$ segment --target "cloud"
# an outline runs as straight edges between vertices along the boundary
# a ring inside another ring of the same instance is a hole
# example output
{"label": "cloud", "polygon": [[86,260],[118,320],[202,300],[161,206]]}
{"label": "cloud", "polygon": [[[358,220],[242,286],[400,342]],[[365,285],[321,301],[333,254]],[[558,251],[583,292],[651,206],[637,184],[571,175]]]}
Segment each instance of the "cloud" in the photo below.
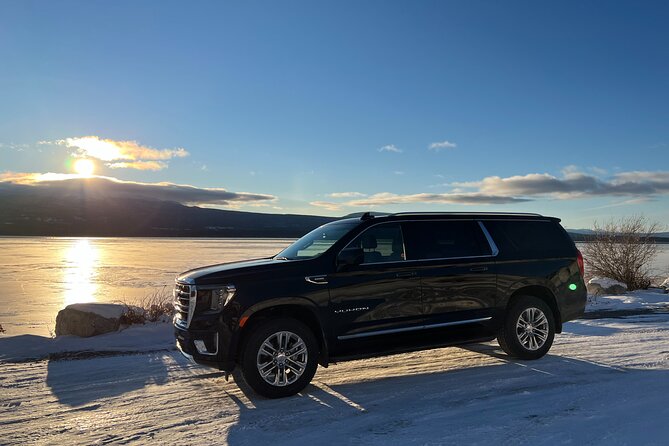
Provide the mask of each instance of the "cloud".
{"label": "cloud", "polygon": [[107,163],[106,165],[112,169],[121,168],[129,168],[139,170],[150,170],[154,171],[161,170],[167,167],[167,163],[160,161],[134,161],[130,162],[123,162]]}
{"label": "cloud", "polygon": [[519,176],[514,176],[503,178],[496,176],[488,177],[476,182],[456,183],[452,185],[463,187],[476,187],[478,191],[485,194],[492,193],[507,196],[551,196],[557,198],[574,198],[600,196],[626,196],[664,194],[669,192],[669,172],[665,171],[651,172],[620,172],[607,180],[570,169],[565,171],[561,178],[546,173],[540,174],[535,173]]}
{"label": "cloud", "polygon": [[445,149],[452,149],[457,147],[457,144],[444,140],[446,141],[439,142],[435,142],[431,143],[428,147],[429,150],[434,150],[432,151],[438,152]]}
{"label": "cloud", "polygon": [[398,175],[403,175],[406,173],[403,171],[394,171],[393,174]]}
{"label": "cloud", "polygon": [[508,197],[493,195],[487,195],[476,193],[453,193],[431,194],[427,193],[409,194],[404,195],[384,192],[372,195],[366,198],[350,201],[344,204],[348,206],[367,206],[388,205],[412,203],[460,204],[466,205],[489,204],[503,204],[524,202],[530,200],[522,198]]}
{"label": "cloud", "polygon": [[640,197],[638,198],[634,198],[616,202],[607,204],[602,206],[591,208],[591,210],[597,210],[609,208],[625,206],[646,203],[652,201],[652,199],[648,197]]}
{"label": "cloud", "polygon": [[150,199],[196,205],[208,204],[222,206],[231,206],[237,204],[248,204],[273,201],[277,198],[272,195],[241,192],[233,192],[220,188],[201,188],[189,185],[183,185],[165,182],[157,183],[147,183],[124,181],[109,177],[96,176],[82,179],[79,175],[51,173],[42,174],[36,173],[8,173],[0,174],[0,192],[30,192],[45,197],[60,197],[66,195],[79,194],[86,197],[138,199]]}
{"label": "cloud", "polygon": [[104,139],[97,136],[84,136],[61,139],[56,141],[40,141],[39,144],[57,144],[71,149],[74,156],[95,158],[104,162],[111,168],[127,168],[143,170],[160,170],[168,167],[167,160],[185,157],[190,154],[183,148],[165,149],[158,149],[141,145],[135,141],[118,141],[110,139]]}
{"label": "cloud", "polygon": [[439,185],[450,187],[450,191],[443,193],[429,193],[399,194],[384,192],[336,204],[342,206],[375,206],[417,203],[459,204],[470,205],[503,204],[519,203],[541,199],[573,199],[599,197],[630,197],[620,205],[638,203],[658,195],[669,194],[669,171],[640,171],[620,172],[606,179],[599,178],[593,175],[580,172],[576,166],[567,166],[560,177],[544,173],[535,173],[506,177],[492,176],[476,181],[452,183]]}
{"label": "cloud", "polygon": [[310,205],[327,209],[333,211],[337,211],[341,210],[342,204],[325,201],[314,201],[309,203]]}
{"label": "cloud", "polygon": [[338,193],[333,193],[329,194],[330,197],[335,198],[348,198],[363,197],[367,195],[362,193],[356,192],[336,192]]}
{"label": "cloud", "polygon": [[400,153],[404,152],[393,144],[388,144],[390,145],[386,145],[378,149],[379,152],[386,152]]}

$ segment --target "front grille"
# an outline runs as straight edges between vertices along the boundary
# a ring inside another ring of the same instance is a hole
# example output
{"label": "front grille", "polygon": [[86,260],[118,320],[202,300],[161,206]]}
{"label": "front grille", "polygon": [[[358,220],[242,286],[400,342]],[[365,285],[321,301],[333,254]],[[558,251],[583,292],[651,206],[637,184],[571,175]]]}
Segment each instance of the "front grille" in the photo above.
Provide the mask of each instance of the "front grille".
{"label": "front grille", "polygon": [[175,324],[183,328],[187,328],[190,324],[195,308],[197,291],[195,286],[178,282],[175,284],[174,295],[174,305],[176,313],[175,316]]}

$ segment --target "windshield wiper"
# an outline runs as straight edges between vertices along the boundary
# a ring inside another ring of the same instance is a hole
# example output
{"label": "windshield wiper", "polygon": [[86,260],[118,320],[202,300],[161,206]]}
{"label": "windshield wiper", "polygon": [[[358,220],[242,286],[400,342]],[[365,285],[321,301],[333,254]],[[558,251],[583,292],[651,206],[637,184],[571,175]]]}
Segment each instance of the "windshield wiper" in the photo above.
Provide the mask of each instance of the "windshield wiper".
{"label": "windshield wiper", "polygon": [[276,260],[290,260],[286,257],[282,256],[278,256],[273,258]]}

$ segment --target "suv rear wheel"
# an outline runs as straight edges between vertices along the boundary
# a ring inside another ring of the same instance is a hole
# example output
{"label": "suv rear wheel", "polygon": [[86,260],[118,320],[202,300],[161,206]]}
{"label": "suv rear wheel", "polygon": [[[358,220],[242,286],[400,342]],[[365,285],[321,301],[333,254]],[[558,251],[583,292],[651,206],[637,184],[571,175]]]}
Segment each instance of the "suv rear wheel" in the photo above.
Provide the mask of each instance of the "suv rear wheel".
{"label": "suv rear wheel", "polygon": [[318,348],[316,338],[309,328],[297,320],[289,318],[266,321],[255,327],[242,347],[241,364],[242,375],[247,384],[257,393],[268,398],[278,398],[294,395],[306,387],[314,376],[317,366]]}
{"label": "suv rear wheel", "polygon": [[553,314],[549,306],[541,299],[531,296],[520,296],[507,311],[504,323],[500,329],[497,338],[500,346],[510,356],[521,359],[537,359],[543,357],[548,351],[552,345],[555,333],[555,324]]}

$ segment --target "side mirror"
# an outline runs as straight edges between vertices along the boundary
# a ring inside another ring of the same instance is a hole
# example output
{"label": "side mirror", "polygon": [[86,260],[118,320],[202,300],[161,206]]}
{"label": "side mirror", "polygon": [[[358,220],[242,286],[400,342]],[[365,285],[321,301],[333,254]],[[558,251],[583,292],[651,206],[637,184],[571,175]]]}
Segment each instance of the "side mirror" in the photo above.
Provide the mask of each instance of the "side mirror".
{"label": "side mirror", "polygon": [[346,248],[340,252],[337,258],[337,269],[341,271],[350,268],[350,267],[362,264],[364,261],[364,253],[362,249],[357,247],[355,248]]}

